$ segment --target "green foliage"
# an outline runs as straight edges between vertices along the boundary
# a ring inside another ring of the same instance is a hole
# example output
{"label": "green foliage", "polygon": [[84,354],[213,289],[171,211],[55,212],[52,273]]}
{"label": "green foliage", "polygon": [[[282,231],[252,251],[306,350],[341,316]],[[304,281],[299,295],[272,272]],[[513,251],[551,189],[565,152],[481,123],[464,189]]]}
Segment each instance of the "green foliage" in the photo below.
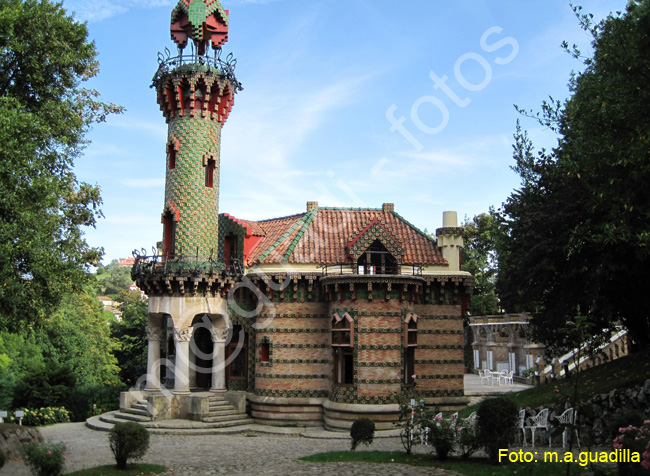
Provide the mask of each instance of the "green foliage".
{"label": "green foliage", "polygon": [[117,424],[110,430],[109,437],[110,447],[115,457],[118,469],[125,469],[129,460],[138,459],[142,458],[148,449],[149,445],[149,433],[145,427],[135,422],[126,422]]}
{"label": "green foliage", "polygon": [[121,291],[119,299],[122,304],[122,320],[118,322],[113,322],[111,326],[112,337],[120,342],[120,348],[114,352],[120,369],[120,378],[125,385],[132,386],[145,371],[148,344],[144,330],[148,322],[148,303],[142,300],[138,292]]}
{"label": "green foliage", "polygon": [[613,441],[614,449],[628,450],[632,453],[638,453],[641,457],[641,463],[626,462],[618,462],[619,476],[647,476],[650,472],[650,420],[646,421],[637,427],[630,424],[626,427],[620,428],[618,435]]}
{"label": "green foliage", "polygon": [[98,296],[120,294],[120,292],[127,290],[133,282],[131,275],[131,268],[127,266],[120,266],[117,260],[114,260],[106,266],[101,265],[97,268],[96,277],[96,292]]}
{"label": "green foliage", "polygon": [[508,448],[514,438],[514,434],[518,421],[518,408],[516,404],[507,398],[501,397],[487,399],[480,403],[477,413],[479,438],[487,453],[490,460],[493,464],[498,464],[498,459],[499,449],[504,448]]}
{"label": "green foliage", "polygon": [[15,392],[18,381],[27,369],[43,364],[43,355],[33,336],[26,338],[20,335],[4,332],[0,332],[0,408],[8,409],[14,407],[13,402]]}
{"label": "green foliage", "polygon": [[25,414],[22,420],[22,424],[29,426],[39,426],[66,422],[70,421],[69,412],[63,407],[43,407],[45,408],[31,409],[24,409]]}
{"label": "green foliage", "polygon": [[400,430],[400,438],[407,455],[411,454],[413,445],[421,436],[421,431],[426,428],[430,420],[430,416],[426,410],[425,404],[417,401],[417,395],[415,391],[409,389],[402,393],[397,393],[393,395],[399,406],[399,421],[393,424]]}
{"label": "green foliage", "polygon": [[469,272],[475,277],[475,288],[469,307],[469,313],[474,316],[496,314],[500,312],[498,298],[496,294],[496,282],[498,270],[498,259],[500,244],[503,238],[499,215],[491,208],[488,213],[476,215],[471,221],[466,219],[463,228],[464,247],[461,248],[462,270]]}
{"label": "green foliage", "polygon": [[453,452],[456,445],[457,431],[455,419],[445,419],[439,416],[428,423],[427,426],[432,444],[439,459],[443,461],[447,459],[449,454]]}
{"label": "green foliage", "polygon": [[26,458],[25,464],[29,466],[32,473],[36,476],[58,476],[62,474],[65,462],[65,452],[66,448],[63,444],[43,443],[30,443],[22,445],[24,446]]}
{"label": "green foliage", "polygon": [[629,408],[619,408],[615,413],[608,418],[606,423],[608,432],[612,440],[618,436],[620,429],[630,426],[637,427],[641,427],[646,419],[644,413],[638,410]]}
{"label": "green foliage", "polygon": [[482,447],[479,437],[478,426],[476,422],[465,419],[459,419],[457,425],[457,443],[462,459],[467,459],[479,449]]}
{"label": "green foliage", "polygon": [[18,331],[37,321],[67,293],[77,290],[87,280],[86,267],[99,262],[103,250],[89,247],[83,236],[83,227],[95,225],[101,201],[98,187],[79,182],[73,172],[73,164],[84,145],[84,136],[93,122],[104,121],[107,114],[121,111],[120,107],[99,102],[97,91],[81,88],[81,83],[95,76],[98,71],[94,43],[88,42],[86,26],[74,21],[59,4],[43,0],[0,0],[0,157],[0,301],[0,330]]}
{"label": "green foliage", "polygon": [[119,348],[119,342],[111,337],[109,323],[114,321],[113,315],[105,313],[101,304],[91,290],[65,296],[56,311],[47,315],[40,324],[37,331],[41,347],[45,355],[58,363],[75,369],[75,380],[78,385],[116,385],[119,381],[118,375],[119,371],[117,360],[113,352]]}
{"label": "green foliage", "polygon": [[116,469],[114,465],[99,466],[99,467],[85,469],[66,474],[68,476],[140,476],[154,474],[164,473],[168,471],[166,467],[158,465],[146,464],[136,464],[129,468],[130,469],[122,470]]}
{"label": "green foliage", "polygon": [[[638,349],[650,345],[650,296],[645,287],[645,271],[650,265],[650,191],[647,184],[650,180],[650,124],[650,90],[647,86],[650,76],[650,0],[630,1],[624,14],[610,15],[597,25],[576,6],[575,11],[584,30],[592,36],[593,56],[586,58],[584,71],[572,77],[570,83],[571,96],[564,104],[552,99],[544,103],[537,120],[559,132],[558,146],[551,151],[535,151],[527,135],[518,127],[515,136],[515,170],[521,176],[522,186],[509,197],[503,208],[508,232],[497,286],[503,306],[509,311],[524,309],[534,310],[534,339],[555,348],[558,352],[570,346],[558,330],[580,308],[599,331],[605,334],[619,321],[624,325]],[[578,56],[579,52],[565,44],[566,49]]]}
{"label": "green foliage", "polygon": [[14,402],[15,407],[36,408],[54,406],[64,406],[67,399],[71,391],[75,384],[75,379],[74,374],[70,367],[66,366],[50,361],[46,363],[36,365],[26,370],[18,382],[15,393]]}
{"label": "green foliage", "polygon": [[71,391],[66,402],[66,407],[71,413],[70,417],[72,421],[83,421],[92,416],[119,409],[119,398],[120,392],[128,390],[128,387],[120,384],[116,385],[104,385],[99,384],[91,385],[75,386]]}
{"label": "green foliage", "polygon": [[359,444],[363,443],[368,447],[373,441],[375,429],[375,423],[371,420],[367,418],[359,418],[353,422],[350,433],[351,439],[351,450],[354,451]]}

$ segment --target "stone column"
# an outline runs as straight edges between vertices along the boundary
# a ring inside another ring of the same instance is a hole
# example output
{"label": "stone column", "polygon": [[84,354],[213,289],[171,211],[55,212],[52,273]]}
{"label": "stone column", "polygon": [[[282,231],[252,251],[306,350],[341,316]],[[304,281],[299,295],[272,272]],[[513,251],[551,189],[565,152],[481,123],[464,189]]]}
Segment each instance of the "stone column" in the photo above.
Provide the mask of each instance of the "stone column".
{"label": "stone column", "polygon": [[174,328],[174,336],[176,347],[176,351],[175,370],[174,374],[175,378],[174,389],[174,393],[189,393],[189,378],[190,364],[189,345],[194,330],[191,326],[184,328]]}
{"label": "stone column", "polygon": [[162,338],[162,328],[147,327],[146,331],[148,342],[148,355],[147,366],[146,391],[158,391],[161,389],[160,378],[160,342]]}
{"label": "stone column", "polygon": [[212,383],[211,392],[218,393],[222,393],[226,391],[225,380],[225,346],[228,333],[228,329],[211,328],[211,336],[214,347],[213,351],[212,374]]}

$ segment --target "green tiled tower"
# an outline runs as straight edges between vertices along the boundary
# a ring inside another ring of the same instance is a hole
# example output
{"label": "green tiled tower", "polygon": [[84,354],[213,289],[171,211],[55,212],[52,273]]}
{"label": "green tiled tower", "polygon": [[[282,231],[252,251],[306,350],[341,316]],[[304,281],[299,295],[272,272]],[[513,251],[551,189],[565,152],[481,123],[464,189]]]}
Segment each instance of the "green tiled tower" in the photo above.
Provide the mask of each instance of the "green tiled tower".
{"label": "green tiled tower", "polygon": [[[228,27],[228,12],[222,8],[218,1],[198,0],[181,0],[171,13],[171,36],[179,48],[179,57],[160,59],[160,66],[151,86],[157,89],[157,99],[168,124],[168,137],[166,147],[166,173],[165,200],[162,217],[163,227],[163,251],[166,259],[198,256],[199,260],[218,257],[218,203],[221,130],[233,105],[235,92],[241,87],[234,77],[234,60],[224,61],[220,59],[221,45],[227,41]],[[215,51],[214,58],[205,54],[210,43]],[[183,50],[191,40],[191,54],[183,54]]]}

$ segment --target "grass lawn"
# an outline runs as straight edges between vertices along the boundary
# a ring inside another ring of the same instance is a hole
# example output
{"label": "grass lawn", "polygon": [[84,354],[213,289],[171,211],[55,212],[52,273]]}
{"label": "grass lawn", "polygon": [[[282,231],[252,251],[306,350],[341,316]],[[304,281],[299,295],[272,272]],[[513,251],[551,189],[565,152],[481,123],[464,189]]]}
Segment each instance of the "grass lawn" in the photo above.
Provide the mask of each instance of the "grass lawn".
{"label": "grass lawn", "polygon": [[[650,376],[650,349],[638,353],[626,356],[580,372],[579,381],[579,399],[583,401],[597,394],[608,393],[612,390],[637,384],[643,384]],[[507,394],[507,398],[513,400],[520,408],[541,406],[572,397],[575,380],[571,379],[562,379],[520,392]],[[478,405],[473,405],[460,412],[462,418],[477,410]],[[555,392],[555,385],[559,391]]]}
{"label": "grass lawn", "polygon": [[168,470],[164,466],[148,464],[134,464],[128,466],[126,470],[120,470],[116,469],[115,465],[109,465],[96,467],[78,471],[71,473],[67,473],[67,476],[144,476],[152,474],[157,474],[166,472]]}
{"label": "grass lawn", "polygon": [[[490,464],[487,459],[477,458],[470,458],[469,460],[451,459],[445,462],[439,461],[431,454],[413,454],[409,456],[405,452],[371,451],[335,451],[312,455],[299,459],[306,462],[320,463],[335,462],[357,462],[387,464],[409,464],[407,465],[441,468],[456,472],[460,474],[471,476],[499,476],[514,475],[537,476],[561,476],[565,474],[567,464],[555,463],[509,463],[495,466]],[[618,474],[616,466],[596,466],[607,476],[614,476]],[[577,476],[589,471],[575,462],[571,467],[571,476]]]}

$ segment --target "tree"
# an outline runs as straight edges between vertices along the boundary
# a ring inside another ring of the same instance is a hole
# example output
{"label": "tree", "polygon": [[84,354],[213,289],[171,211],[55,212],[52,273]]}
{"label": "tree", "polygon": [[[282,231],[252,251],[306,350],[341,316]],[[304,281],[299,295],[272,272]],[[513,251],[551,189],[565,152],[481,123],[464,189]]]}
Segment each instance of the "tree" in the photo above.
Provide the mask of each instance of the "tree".
{"label": "tree", "polygon": [[498,254],[497,249],[500,237],[499,216],[495,210],[490,209],[488,213],[477,214],[471,221],[467,219],[463,225],[464,248],[461,248],[462,270],[469,272],[475,277],[475,287],[469,307],[470,315],[484,315],[495,314],[500,311],[496,290],[496,282],[498,267]]}
{"label": "tree", "polygon": [[97,286],[96,291],[98,295],[118,295],[122,291],[128,289],[133,282],[131,275],[131,268],[127,266],[120,266],[117,260],[114,260],[106,266],[99,266],[96,273],[97,281]]}
{"label": "tree", "polygon": [[98,73],[94,43],[87,41],[87,26],[74,21],[59,4],[43,0],[0,0],[0,316],[0,329],[11,330],[23,328],[42,317],[45,310],[54,307],[66,293],[80,289],[87,278],[86,266],[98,263],[103,250],[88,246],[83,236],[83,226],[93,226],[101,214],[99,188],[77,180],[72,170],[73,164],[85,144],[84,137],[92,123],[104,120],[107,114],[121,111],[121,107],[100,102],[96,91],[82,88],[80,84]]}
{"label": "tree", "polygon": [[114,353],[119,363],[121,381],[130,386],[134,385],[140,376],[146,372],[147,353],[148,343],[144,332],[148,322],[148,302],[142,299],[139,292],[121,291],[119,298],[121,302],[122,320],[114,322],[111,327],[111,335],[120,342],[120,348]]}
{"label": "tree", "polygon": [[40,322],[36,331],[39,344],[45,357],[50,361],[74,369],[75,381],[78,386],[97,385],[111,386],[119,383],[118,372],[119,374],[118,362],[114,354],[120,347],[119,342],[111,336],[110,325],[115,320],[112,313],[104,311],[103,307],[92,290],[88,289],[84,292],[65,296],[56,311],[49,314]]}
{"label": "tree", "polygon": [[[571,343],[559,331],[580,311],[594,325],[595,333],[604,336],[618,323],[626,327],[633,342],[639,347],[650,344],[650,295],[647,291],[647,270],[650,265],[650,137],[650,90],[647,86],[650,80],[650,0],[631,1],[625,12],[609,16],[599,23],[593,23],[593,16],[583,14],[580,7],[573,7],[583,29],[592,35],[593,56],[584,59],[585,70],[570,79],[571,97],[563,103],[551,99],[543,104],[537,120],[559,132],[558,146],[551,151],[535,151],[527,135],[518,128],[515,137],[515,170],[521,175],[522,185],[508,199],[504,207],[508,234],[505,242],[508,256],[500,262],[498,288],[503,304],[509,310],[525,307],[534,310],[534,338],[557,349],[570,347]],[[580,51],[565,44],[565,48],[578,59]]]}

